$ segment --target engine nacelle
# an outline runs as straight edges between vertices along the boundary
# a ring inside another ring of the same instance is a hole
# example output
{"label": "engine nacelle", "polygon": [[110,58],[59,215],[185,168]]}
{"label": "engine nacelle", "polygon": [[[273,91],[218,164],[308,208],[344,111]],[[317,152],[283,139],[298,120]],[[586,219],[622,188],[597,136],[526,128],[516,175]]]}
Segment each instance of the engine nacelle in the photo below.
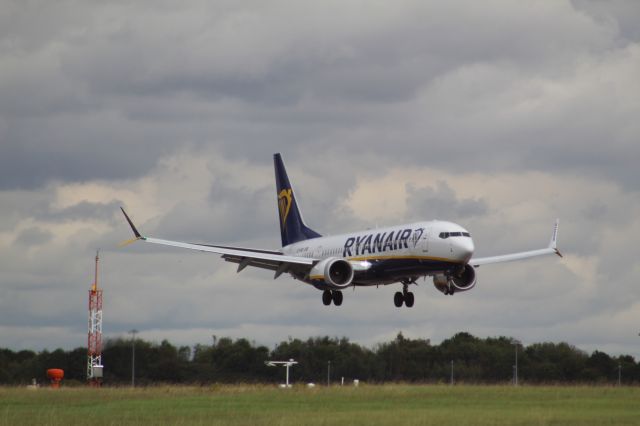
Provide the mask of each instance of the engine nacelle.
{"label": "engine nacelle", "polygon": [[440,291],[444,293],[451,290],[456,292],[467,291],[476,286],[476,275],[475,270],[472,266],[467,264],[461,271],[449,275],[441,274],[435,275],[433,278],[434,286]]}
{"label": "engine nacelle", "polygon": [[330,288],[337,289],[342,289],[351,285],[354,277],[354,271],[350,263],[344,259],[336,258],[327,258],[317,263],[311,270],[309,275],[312,281],[323,280],[325,285]]}

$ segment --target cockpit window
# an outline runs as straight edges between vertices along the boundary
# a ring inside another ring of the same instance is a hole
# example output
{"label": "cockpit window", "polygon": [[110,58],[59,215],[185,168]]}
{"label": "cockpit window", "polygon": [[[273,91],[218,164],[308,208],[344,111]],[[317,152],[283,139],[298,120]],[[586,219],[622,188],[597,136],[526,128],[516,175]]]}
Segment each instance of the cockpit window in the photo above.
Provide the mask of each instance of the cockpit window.
{"label": "cockpit window", "polygon": [[439,238],[444,239],[451,237],[461,237],[459,236],[469,237],[471,236],[469,232],[442,232],[439,234]]}

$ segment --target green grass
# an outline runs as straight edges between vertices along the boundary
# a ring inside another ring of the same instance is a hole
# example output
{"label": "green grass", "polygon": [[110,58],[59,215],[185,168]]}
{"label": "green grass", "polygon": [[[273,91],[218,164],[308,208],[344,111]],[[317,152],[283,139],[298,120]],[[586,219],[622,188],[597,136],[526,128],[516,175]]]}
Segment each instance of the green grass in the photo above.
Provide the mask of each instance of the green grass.
{"label": "green grass", "polygon": [[374,425],[398,424],[435,425],[561,425],[568,424],[591,425],[609,425],[640,424],[640,387],[570,387],[558,386],[530,387],[492,386],[398,385],[347,387],[278,389],[274,386],[221,385],[205,387],[168,386],[144,388],[63,388],[59,390],[14,388],[0,388],[0,425],[17,425],[21,424],[50,425],[94,424],[99,425],[137,424],[206,425],[214,424],[249,425],[300,425],[351,424]]}

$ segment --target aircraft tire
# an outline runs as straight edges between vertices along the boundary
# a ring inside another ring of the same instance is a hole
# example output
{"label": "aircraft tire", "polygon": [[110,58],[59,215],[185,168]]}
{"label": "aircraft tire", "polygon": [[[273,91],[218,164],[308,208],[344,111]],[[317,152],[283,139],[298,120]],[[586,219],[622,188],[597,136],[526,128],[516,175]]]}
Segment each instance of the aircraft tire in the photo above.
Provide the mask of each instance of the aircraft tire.
{"label": "aircraft tire", "polygon": [[343,293],[340,291],[332,291],[332,299],[335,306],[339,306],[342,304],[343,300]]}
{"label": "aircraft tire", "polygon": [[449,282],[447,287],[448,291],[447,294],[451,296],[455,293],[454,287],[452,283],[453,282]]}
{"label": "aircraft tire", "polygon": [[410,292],[407,292],[404,296],[405,306],[409,308],[413,307],[415,300],[414,293]]}
{"label": "aircraft tire", "polygon": [[394,303],[397,308],[402,307],[402,305],[404,301],[404,297],[402,293],[400,292],[396,292],[394,296]]}
{"label": "aircraft tire", "polygon": [[324,292],[323,290],[322,300],[324,305],[326,306],[330,305],[332,300],[332,296],[331,291],[327,290],[325,290]]}

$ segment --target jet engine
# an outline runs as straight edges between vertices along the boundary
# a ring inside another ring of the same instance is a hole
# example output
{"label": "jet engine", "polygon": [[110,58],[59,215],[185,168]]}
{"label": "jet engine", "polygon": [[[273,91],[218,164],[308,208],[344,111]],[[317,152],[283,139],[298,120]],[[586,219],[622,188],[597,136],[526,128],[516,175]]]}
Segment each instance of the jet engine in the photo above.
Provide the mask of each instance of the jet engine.
{"label": "jet engine", "polygon": [[354,277],[354,271],[350,263],[345,260],[337,258],[327,258],[317,263],[311,270],[309,275],[313,279],[318,279],[321,275],[327,287],[334,289],[342,289],[351,285]]}
{"label": "jet engine", "polygon": [[442,274],[435,275],[433,278],[434,286],[440,291],[446,294],[453,294],[450,292],[456,292],[467,291],[473,288],[476,283],[476,275],[475,270],[472,266],[467,264],[462,268],[460,270],[448,275]]}

